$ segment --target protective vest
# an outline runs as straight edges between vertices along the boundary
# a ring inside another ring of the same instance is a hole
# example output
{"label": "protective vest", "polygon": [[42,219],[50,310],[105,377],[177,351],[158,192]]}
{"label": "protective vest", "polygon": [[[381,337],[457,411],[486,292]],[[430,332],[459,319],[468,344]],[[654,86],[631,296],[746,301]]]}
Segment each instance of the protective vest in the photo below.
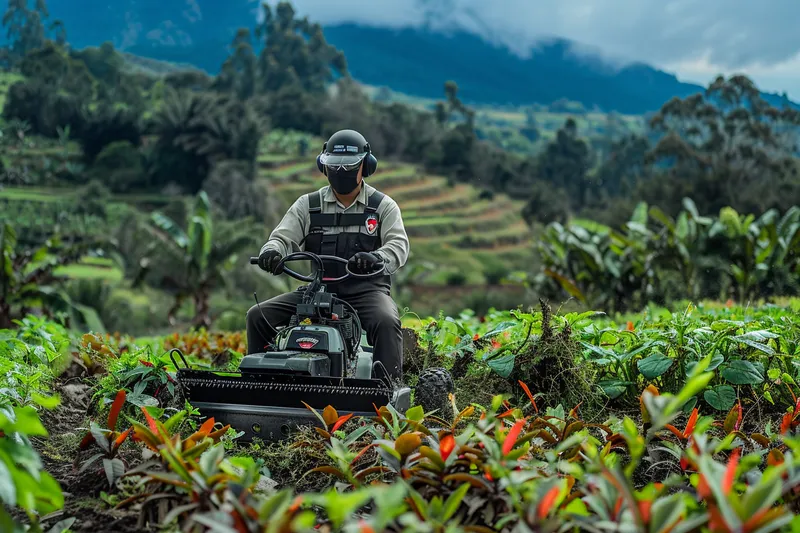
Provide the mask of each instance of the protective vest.
{"label": "protective vest", "polygon": [[[380,217],[377,212],[385,195],[376,190],[369,197],[363,213],[322,213],[322,190],[307,194],[309,208],[310,224],[305,240],[305,250],[320,255],[332,255],[347,259],[359,252],[372,252],[381,247]],[[351,277],[342,282],[336,283],[326,282],[340,292],[357,292],[361,289],[373,290],[377,287],[389,289],[391,285],[390,276],[384,275],[367,278],[359,278]],[[345,265],[329,261],[324,263],[324,278],[336,278],[346,275]],[[356,228],[348,231],[335,228]]]}

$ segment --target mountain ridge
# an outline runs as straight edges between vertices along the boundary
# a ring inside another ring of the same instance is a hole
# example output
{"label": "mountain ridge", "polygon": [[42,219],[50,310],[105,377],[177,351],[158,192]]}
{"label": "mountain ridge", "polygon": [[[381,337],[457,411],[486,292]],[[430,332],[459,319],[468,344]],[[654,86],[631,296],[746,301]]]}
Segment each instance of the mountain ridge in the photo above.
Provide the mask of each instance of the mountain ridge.
{"label": "mountain ridge", "polygon": [[[581,103],[584,108],[628,114],[645,114],[656,111],[672,97],[685,97],[704,90],[703,86],[678,80],[676,76],[641,62],[618,66],[596,54],[574,53],[575,42],[558,38],[542,41],[526,59],[502,45],[495,44],[465,29],[469,25],[453,23],[447,31],[429,21],[422,27],[391,28],[349,23],[322,26],[327,42],[344,52],[351,76],[368,85],[389,87],[393,91],[426,98],[442,98],[444,82],[454,80],[459,87],[459,97],[467,104],[524,106],[536,104],[548,105],[563,99]],[[174,8],[166,8],[161,0],[118,0],[112,10],[106,0],[49,0],[50,19],[60,19],[66,27],[68,41],[76,48],[99,45],[107,40],[129,54],[165,61],[192,65],[216,75],[230,50],[230,44],[238,28],[255,26],[258,0],[229,0],[224,7],[201,0],[191,0]],[[771,104],[780,106],[785,100],[777,94],[761,93]]]}

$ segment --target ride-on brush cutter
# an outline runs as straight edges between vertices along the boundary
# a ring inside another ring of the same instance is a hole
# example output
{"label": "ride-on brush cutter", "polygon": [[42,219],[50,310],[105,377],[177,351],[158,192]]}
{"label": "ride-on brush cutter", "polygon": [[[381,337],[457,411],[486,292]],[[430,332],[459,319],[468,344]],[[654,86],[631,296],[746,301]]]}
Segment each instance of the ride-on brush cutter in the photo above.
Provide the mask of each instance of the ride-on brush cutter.
{"label": "ride-on brush cutter", "polygon": [[[391,382],[380,363],[373,360],[372,348],[366,345],[366,338],[355,309],[326,290],[325,281],[339,282],[351,276],[365,277],[382,274],[382,270],[366,275],[358,275],[347,270],[344,276],[333,279],[323,277],[323,261],[348,262],[338,257],[298,251],[282,259],[276,270],[308,284],[288,326],[279,330],[269,351],[245,356],[240,363],[238,372],[223,372],[191,369],[179,352],[185,368],[178,368],[176,377],[186,399],[205,417],[211,417],[244,433],[240,440],[247,442],[257,437],[264,441],[282,440],[300,425],[318,425],[319,421],[304,403],[321,412],[329,404],[341,415],[375,416],[375,409],[390,404],[402,415],[410,407],[411,389],[406,385]],[[415,390],[418,401],[426,410],[444,404],[453,385],[446,370],[437,368],[422,373]],[[285,263],[308,259],[317,264],[314,274],[306,276],[289,269]],[[250,264],[257,264],[258,258],[252,256]]]}

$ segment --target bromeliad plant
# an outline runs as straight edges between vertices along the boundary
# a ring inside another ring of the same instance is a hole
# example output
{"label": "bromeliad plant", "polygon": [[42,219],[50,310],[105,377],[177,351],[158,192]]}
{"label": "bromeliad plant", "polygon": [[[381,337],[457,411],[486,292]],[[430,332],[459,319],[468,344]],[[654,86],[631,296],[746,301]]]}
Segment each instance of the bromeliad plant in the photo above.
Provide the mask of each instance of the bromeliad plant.
{"label": "bromeliad plant", "polygon": [[[126,390],[119,390],[112,404],[108,415],[106,428],[101,428],[96,422],[92,421],[89,430],[79,444],[79,451],[87,450],[93,444],[100,448],[101,452],[95,454],[83,462],[80,471],[83,472],[98,461],[102,459],[103,470],[106,475],[110,487],[114,487],[115,483],[125,472],[127,465],[118,455],[118,451],[133,429],[133,425],[123,432],[116,431],[117,422],[121,411],[126,400]],[[76,456],[76,464],[78,459]]]}
{"label": "bromeliad plant", "polygon": [[231,426],[215,429],[216,422],[213,418],[206,420],[199,429],[185,439],[173,431],[187,417],[188,411],[179,411],[164,422],[154,418],[146,408],[142,408],[147,425],[133,422],[133,429],[136,440],[142,441],[156,457],[127,472],[124,476],[141,476],[144,491],[121,502],[117,507],[125,507],[143,499],[140,517],[140,528],[147,522],[162,524],[168,523],[175,519],[189,520],[186,531],[199,530],[203,522],[202,513],[220,510],[229,499],[227,493],[235,484],[247,488],[257,481],[250,469],[240,475],[230,470],[230,465],[223,467],[221,464],[225,448],[217,445]]}

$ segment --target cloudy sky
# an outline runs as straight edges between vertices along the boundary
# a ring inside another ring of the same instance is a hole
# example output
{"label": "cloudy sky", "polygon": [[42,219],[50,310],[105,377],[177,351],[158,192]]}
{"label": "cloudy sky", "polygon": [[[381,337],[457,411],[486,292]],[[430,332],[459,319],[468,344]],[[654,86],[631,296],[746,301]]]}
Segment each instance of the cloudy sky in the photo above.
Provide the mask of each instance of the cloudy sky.
{"label": "cloudy sky", "polygon": [[297,12],[323,23],[352,22],[399,27],[430,22],[446,27],[458,24],[508,45],[523,55],[540,39],[554,36],[565,37],[614,58],[643,61],[678,75],[680,79],[706,85],[716,74],[741,72],[750,75],[762,90],[773,92],[787,91],[794,100],[800,99],[800,2],[794,0],[426,0],[292,0]]}

